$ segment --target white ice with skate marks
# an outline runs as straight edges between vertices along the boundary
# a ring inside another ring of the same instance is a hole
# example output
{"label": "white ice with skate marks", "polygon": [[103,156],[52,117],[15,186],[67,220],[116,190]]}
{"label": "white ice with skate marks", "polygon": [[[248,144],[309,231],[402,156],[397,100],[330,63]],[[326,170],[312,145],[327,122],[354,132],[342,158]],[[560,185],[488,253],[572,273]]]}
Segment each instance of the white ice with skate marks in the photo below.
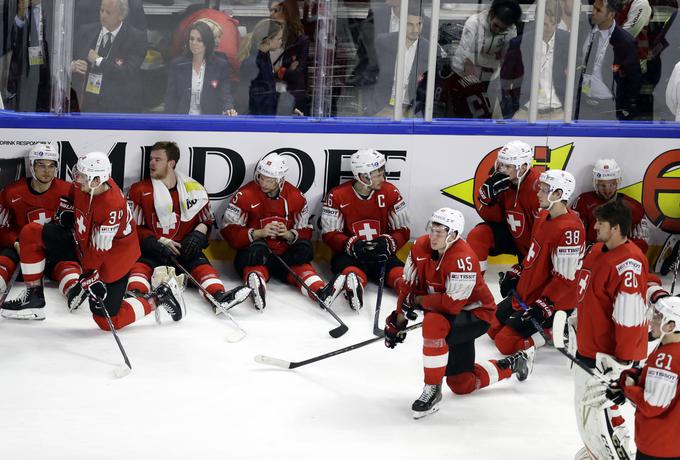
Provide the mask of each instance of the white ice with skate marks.
{"label": "white ice with skate marks", "polygon": [[[186,291],[188,317],[175,324],[163,311],[163,325],[156,325],[152,314],[119,332],[134,371],[122,380],[112,374],[124,362],[110,333],[98,329],[86,307],[70,314],[55,285],[46,287],[46,321],[38,322],[0,320],[0,385],[4,396],[0,400],[0,459],[220,459],[338,459],[357,458],[414,459],[570,459],[581,446],[573,413],[572,375],[565,358],[549,348],[538,350],[534,372],[523,384],[512,378],[467,396],[455,396],[445,387],[440,411],[419,421],[412,420],[410,406],[422,391],[421,331],[414,331],[394,350],[387,349],[381,342],[291,371],[261,365],[252,361],[255,355],[264,354],[295,362],[370,338],[377,287],[371,283],[366,291],[365,308],[358,314],[351,311],[341,295],[332,307],[349,327],[349,332],[335,340],[327,334],[338,323],[295,289],[275,281],[269,283],[265,313],[256,312],[249,300],[229,311],[249,335],[239,344],[225,341],[226,318],[216,316],[194,288]],[[500,356],[486,335],[477,341],[477,361]],[[395,295],[387,288],[382,301],[381,322],[394,307]],[[220,266],[228,289],[238,283],[231,267]],[[498,296],[497,266],[486,272],[493,293]],[[21,287],[18,283],[11,296]]]}

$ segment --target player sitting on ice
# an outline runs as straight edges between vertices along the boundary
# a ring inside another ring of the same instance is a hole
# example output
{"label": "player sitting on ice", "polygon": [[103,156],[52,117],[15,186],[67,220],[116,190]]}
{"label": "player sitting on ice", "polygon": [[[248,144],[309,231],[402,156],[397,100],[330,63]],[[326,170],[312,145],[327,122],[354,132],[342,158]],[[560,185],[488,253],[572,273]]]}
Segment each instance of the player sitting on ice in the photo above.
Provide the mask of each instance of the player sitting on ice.
{"label": "player sitting on ice", "polygon": [[[203,186],[191,178],[177,171],[176,167],[180,157],[180,150],[175,142],[157,142],[151,148],[149,168],[150,178],[133,184],[128,193],[128,199],[131,204],[133,217],[137,224],[142,256],[133,267],[127,286],[128,291],[144,294],[149,293],[151,276],[155,267],[162,266],[171,266],[179,269],[178,263],[191,274],[224,309],[228,309],[246,300],[251,290],[243,285],[227,291],[216,271],[202,251],[208,246],[208,235],[214,221],[207,192]],[[223,311],[216,305],[212,305],[213,310],[217,315]]]}
{"label": "player sitting on ice", "polygon": [[622,180],[622,170],[614,159],[600,159],[595,164],[593,170],[593,183],[594,191],[581,193],[573,204],[572,209],[576,211],[583,222],[586,229],[586,244],[590,246],[597,242],[594,211],[599,206],[611,200],[619,199],[630,208],[632,216],[632,224],[630,240],[638,246],[644,254],[648,249],[648,224],[643,207],[639,202],[627,196],[617,192]]}
{"label": "player sitting on ice", "polygon": [[372,149],[358,151],[351,156],[351,168],[354,179],[333,188],[328,194],[323,205],[321,221],[322,229],[322,239],[332,249],[331,269],[333,273],[346,275],[345,294],[352,309],[357,310],[363,308],[363,289],[369,277],[378,281],[383,264],[385,269],[385,281],[387,285],[396,289],[396,284],[400,282],[403,271],[403,264],[395,254],[410,238],[409,222],[406,204],[396,186],[386,180],[385,166],[386,162],[384,155]]}
{"label": "player sitting on ice", "polygon": [[[306,198],[300,190],[285,180],[288,168],[284,157],[277,153],[270,153],[261,159],[257,164],[253,180],[239,189],[230,201],[224,215],[224,226],[221,230],[222,237],[237,251],[234,263],[237,272],[252,290],[251,296],[255,307],[262,311],[266,305],[266,283],[272,276],[302,289],[293,272],[329,307],[341,291],[345,279],[336,276],[326,285],[311,263],[315,257],[311,241],[313,229],[309,222],[309,211]],[[270,253],[276,254],[290,267],[292,274]]]}
{"label": "player sitting on ice", "polygon": [[520,351],[506,358],[475,364],[475,339],[486,333],[494,314],[494,299],[481,273],[478,258],[467,242],[460,236],[464,229],[464,218],[461,212],[448,208],[442,208],[434,212],[428,224],[428,234],[420,237],[414,243],[408,256],[399,290],[397,309],[387,316],[385,330],[385,345],[391,348],[404,341],[408,318],[415,319],[414,309],[424,309],[423,334],[424,389],[421,395],[412,405],[413,416],[417,419],[437,411],[442,397],[441,384],[445,376],[447,385],[457,394],[466,394],[508,378],[514,373],[521,382],[527,378],[533,367],[533,350]]}
{"label": "player sitting on ice", "polygon": [[[467,240],[479,258],[483,274],[487,268],[487,259],[489,255],[512,254],[517,256],[520,264],[528,252],[531,241],[531,232],[540,207],[536,194],[539,172],[532,168],[533,154],[532,148],[524,142],[516,140],[507,143],[498,152],[494,170],[479,189],[478,198],[478,213],[484,221],[469,231]],[[515,271],[522,269],[516,265]]]}
{"label": "player sitting on ice", "polygon": [[[550,333],[555,310],[566,310],[569,314],[577,305],[578,285],[576,275],[580,268],[585,251],[585,230],[577,214],[568,208],[568,201],[575,189],[575,179],[571,173],[560,170],[549,170],[542,173],[539,178],[537,196],[542,210],[534,224],[529,248],[519,275],[511,280],[515,282],[508,287],[509,277],[504,280],[506,289],[510,294],[500,302],[489,332],[499,351],[508,355],[521,350],[544,345],[545,341],[531,319],[537,322]],[[521,302],[530,308],[526,311],[521,308]]]}
{"label": "player sitting on ice", "polygon": [[[44,273],[58,283],[60,292],[68,297],[70,302],[78,290],[73,289],[81,273],[71,232],[53,221],[60,209],[70,208],[70,195],[71,184],[56,177],[59,169],[60,155],[51,144],[37,144],[28,154],[31,176],[8,185],[0,193],[0,247],[4,248],[0,252],[0,299],[7,292],[9,281],[19,262],[19,249],[26,254],[38,254],[34,260],[23,256],[21,266],[26,289],[19,297],[1,305],[0,313],[4,318],[34,320],[45,319],[44,311],[45,301],[42,283]],[[80,304],[74,301],[74,307]]]}

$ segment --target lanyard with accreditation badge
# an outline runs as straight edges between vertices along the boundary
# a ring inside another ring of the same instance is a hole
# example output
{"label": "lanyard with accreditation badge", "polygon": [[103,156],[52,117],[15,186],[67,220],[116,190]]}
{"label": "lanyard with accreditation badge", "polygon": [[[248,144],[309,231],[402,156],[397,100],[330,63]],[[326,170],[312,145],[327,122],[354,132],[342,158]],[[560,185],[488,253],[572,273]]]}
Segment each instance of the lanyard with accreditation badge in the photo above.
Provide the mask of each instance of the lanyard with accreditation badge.
{"label": "lanyard with accreditation badge", "polygon": [[[103,73],[96,73],[91,71],[88,75],[85,91],[89,93],[98,95],[100,95],[103,78]],[[98,53],[102,51],[102,47],[107,47],[106,55],[101,57],[107,60],[112,48],[113,34],[111,32],[103,33],[103,29],[98,39],[96,49],[97,47]],[[107,37],[109,35],[107,44],[103,42]]]}
{"label": "lanyard with accreditation badge", "polygon": [[596,38],[596,34],[600,35],[600,39],[599,48],[595,57],[593,65],[591,69],[591,74],[583,74],[583,83],[581,89],[582,93],[589,96],[591,92],[592,73],[598,68],[604,58],[613,30],[608,32],[606,38],[603,38],[601,33],[598,31],[591,33],[591,39],[588,52],[586,58],[586,67],[587,65],[587,59],[590,53],[592,45]]}
{"label": "lanyard with accreditation badge", "polygon": [[[42,15],[40,9],[38,14],[34,14],[35,7],[29,7],[28,24],[27,24],[29,32],[28,35],[28,48],[29,66],[42,65],[45,63],[45,58],[43,54],[43,42],[44,36]],[[34,24],[35,20],[37,29],[38,41],[37,45],[32,45],[31,40],[31,34],[30,32]]]}

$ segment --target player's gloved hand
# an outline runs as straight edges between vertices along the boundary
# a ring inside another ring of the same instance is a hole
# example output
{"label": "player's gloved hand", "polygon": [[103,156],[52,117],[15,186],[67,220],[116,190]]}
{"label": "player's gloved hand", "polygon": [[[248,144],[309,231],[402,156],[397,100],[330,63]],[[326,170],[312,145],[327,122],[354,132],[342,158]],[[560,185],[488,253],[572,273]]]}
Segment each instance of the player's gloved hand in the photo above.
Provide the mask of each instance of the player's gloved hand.
{"label": "player's gloved hand", "polygon": [[208,247],[208,236],[200,231],[194,230],[184,237],[181,242],[181,255],[184,260],[193,260],[202,255],[202,250]]}
{"label": "player's gloved hand", "polygon": [[511,182],[508,175],[500,172],[495,172],[492,176],[488,177],[484,183],[480,188],[478,197],[480,202],[484,205],[491,205],[495,204],[500,193],[510,188]]}
{"label": "player's gloved hand", "polygon": [[314,251],[311,242],[308,240],[298,240],[292,244],[284,254],[283,259],[289,265],[299,265],[312,262],[314,255]]}
{"label": "player's gloved hand", "polygon": [[257,240],[250,244],[248,249],[247,260],[247,266],[267,265],[268,257],[271,252],[265,240]]}
{"label": "player's gloved hand", "polygon": [[153,236],[149,236],[142,241],[141,246],[142,253],[147,254],[155,259],[158,259],[162,263],[168,265],[172,264],[173,259],[175,255],[169,247],[161,242]]}
{"label": "player's gloved hand", "polygon": [[75,221],[74,208],[72,204],[69,200],[61,196],[59,206],[56,212],[55,217],[56,222],[63,227],[68,230],[74,229]]}
{"label": "player's gloved hand", "polygon": [[107,290],[105,284],[101,281],[99,273],[97,270],[91,270],[80,275],[78,282],[83,290],[89,292],[90,297],[96,300],[101,301],[105,300],[107,296]]}
{"label": "player's gloved hand", "polygon": [[642,369],[637,367],[631,367],[633,368],[623,370],[620,375],[617,383],[619,388],[623,389],[627,386],[631,386],[638,385],[638,383],[642,373]]}
{"label": "player's gloved hand", "polygon": [[366,260],[368,259],[373,260],[373,256],[369,254],[372,249],[372,243],[365,240],[363,240],[356,236],[351,236],[348,240],[345,246],[345,252],[349,255],[359,260]]}
{"label": "player's gloved hand", "polygon": [[500,292],[503,298],[504,298],[511,294],[511,291],[516,289],[520,276],[522,269],[521,265],[515,264],[509,270],[505,272],[499,273],[499,282]]}
{"label": "player's gloved hand", "polygon": [[417,305],[415,302],[415,296],[413,292],[410,292],[403,301],[401,306],[405,317],[409,320],[417,320],[417,314],[415,310],[419,307]]}
{"label": "player's gloved hand", "polygon": [[537,299],[534,303],[530,305],[528,310],[523,314],[523,319],[529,320],[529,318],[533,318],[540,323],[550,318],[554,311],[554,304],[546,297],[544,296]]}
{"label": "player's gloved hand", "polygon": [[404,317],[400,323],[396,309],[386,318],[386,322],[384,330],[385,346],[389,348],[394,348],[398,343],[402,343],[406,336],[405,330],[407,326],[408,322]]}
{"label": "player's gloved hand", "polygon": [[396,252],[396,243],[394,239],[391,235],[383,234],[371,241],[372,244],[369,253],[369,255],[373,257],[374,260],[378,261],[385,260]]}

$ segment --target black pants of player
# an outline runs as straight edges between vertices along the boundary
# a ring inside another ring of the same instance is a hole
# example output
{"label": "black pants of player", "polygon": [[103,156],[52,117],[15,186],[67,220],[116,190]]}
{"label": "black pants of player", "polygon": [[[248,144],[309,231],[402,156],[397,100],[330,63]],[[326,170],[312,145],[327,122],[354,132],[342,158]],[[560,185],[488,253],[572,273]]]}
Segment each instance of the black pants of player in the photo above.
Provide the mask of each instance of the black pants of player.
{"label": "black pants of player", "polygon": [[[266,266],[269,272],[270,276],[284,283],[287,283],[289,272],[276,258],[270,254],[267,258],[265,266]],[[251,246],[238,250],[234,262],[234,267],[239,276],[242,277],[246,267],[251,266],[248,262],[250,260]],[[289,266],[295,265],[291,259],[291,247],[279,257]],[[310,260],[304,263],[311,263],[311,258]]]}
{"label": "black pants of player", "polygon": [[451,330],[446,339],[449,350],[448,361],[446,369],[446,376],[451,376],[473,371],[475,362],[475,339],[486,333],[490,325],[486,322],[478,318],[468,311],[463,311],[457,315],[444,315],[449,321],[451,325]]}
{"label": "black pants of player", "polygon": [[49,222],[43,225],[42,236],[46,262],[44,274],[51,278],[53,270],[58,262],[70,261],[79,262],[76,250],[75,240],[71,232],[60,225]]}
{"label": "black pants of player", "polygon": [[515,240],[504,222],[503,223],[491,222],[484,222],[477,225],[490,227],[493,234],[494,242],[493,246],[489,250],[489,256],[497,256],[503,254],[508,254],[517,256],[519,263],[521,263],[524,256],[518,249],[515,243]]}
{"label": "black pants of player", "polygon": [[[368,262],[361,261],[344,253],[336,253],[331,260],[331,270],[334,275],[342,272],[345,268],[353,266],[359,268],[366,274],[368,278],[376,282],[379,281],[381,267],[383,262],[377,261],[366,261]],[[395,256],[397,255],[392,255],[387,259],[385,272],[386,276],[394,267],[403,267],[404,263]]]}
{"label": "black pants of player", "polygon": [[[110,316],[115,316],[119,312],[126,290],[129,274],[129,273],[114,282],[105,283],[107,294],[103,303]],[[93,314],[99,316],[106,316],[98,303],[91,298],[89,300],[90,309]]]}

